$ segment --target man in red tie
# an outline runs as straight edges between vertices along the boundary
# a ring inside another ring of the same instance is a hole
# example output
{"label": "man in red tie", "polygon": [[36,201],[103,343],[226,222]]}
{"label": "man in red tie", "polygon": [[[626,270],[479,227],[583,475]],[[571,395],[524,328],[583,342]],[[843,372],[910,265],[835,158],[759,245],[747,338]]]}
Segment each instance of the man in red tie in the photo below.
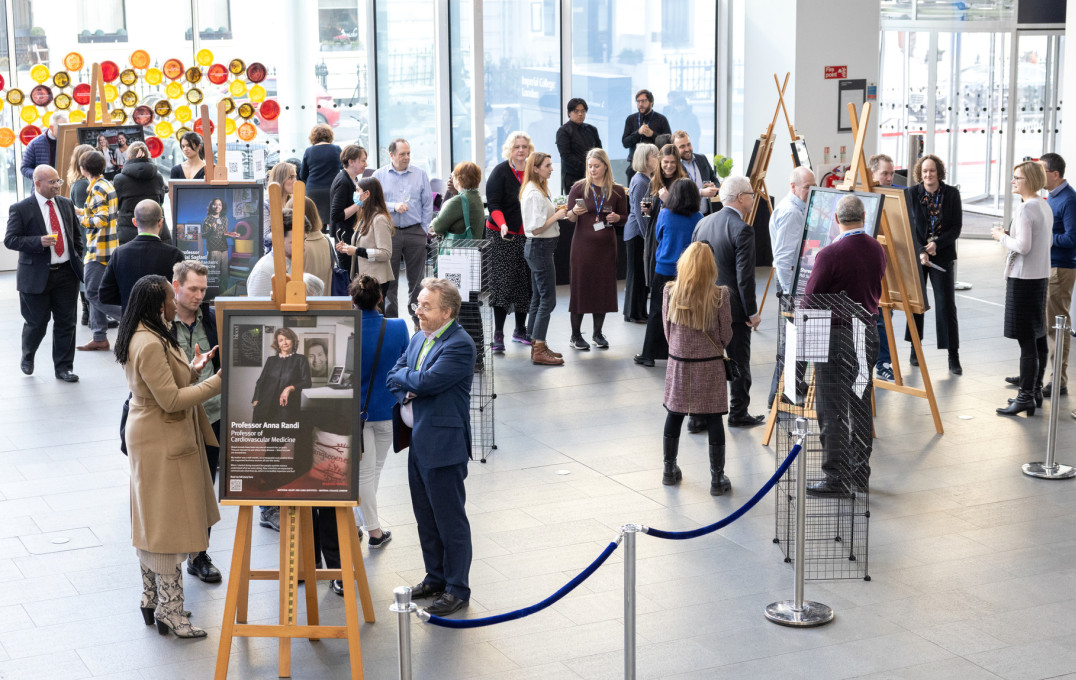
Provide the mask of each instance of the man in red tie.
{"label": "man in red tie", "polygon": [[56,378],[68,382],[77,382],[79,377],[72,372],[75,349],[76,307],[80,283],[83,279],[84,244],[73,204],[70,200],[59,195],[63,183],[54,167],[39,164],[33,171],[34,194],[10,207],[8,223],[4,243],[6,247],[19,252],[16,282],[24,321],[21,368],[25,375],[33,374],[35,354],[46,332],[50,317],[53,321],[53,361]]}

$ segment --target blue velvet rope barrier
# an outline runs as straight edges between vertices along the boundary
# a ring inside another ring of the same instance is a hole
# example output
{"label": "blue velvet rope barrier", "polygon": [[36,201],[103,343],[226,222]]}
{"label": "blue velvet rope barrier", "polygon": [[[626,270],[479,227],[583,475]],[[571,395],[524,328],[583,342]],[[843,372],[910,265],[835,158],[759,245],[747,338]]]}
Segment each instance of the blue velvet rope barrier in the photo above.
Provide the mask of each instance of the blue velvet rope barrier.
{"label": "blue velvet rope barrier", "polygon": [[506,613],[477,619],[451,619],[430,615],[427,623],[443,627],[457,629],[473,628],[487,626],[518,619],[531,615],[548,607],[564,597],[584,581],[598,569],[618,547],[618,541],[612,541],[590,565],[574,578],[551,596],[532,606]]}
{"label": "blue velvet rope barrier", "polygon": [[661,530],[647,527],[643,529],[647,535],[659,538],[675,540],[685,540],[705,535],[716,531],[732,523],[756,505],[773,487],[780,478],[785,474],[792,462],[800,452],[802,444],[796,444],[768,482],[756,492],[754,496],[735,511],[723,519],[713,524],[689,531],[675,532]]}

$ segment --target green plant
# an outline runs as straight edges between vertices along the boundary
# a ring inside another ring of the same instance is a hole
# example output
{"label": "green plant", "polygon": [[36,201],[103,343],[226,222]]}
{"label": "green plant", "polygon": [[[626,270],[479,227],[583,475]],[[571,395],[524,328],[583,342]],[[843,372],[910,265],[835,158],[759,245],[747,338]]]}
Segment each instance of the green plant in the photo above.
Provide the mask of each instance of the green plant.
{"label": "green plant", "polygon": [[718,153],[714,158],[714,167],[716,172],[721,179],[727,178],[730,174],[734,163],[732,158],[726,157]]}

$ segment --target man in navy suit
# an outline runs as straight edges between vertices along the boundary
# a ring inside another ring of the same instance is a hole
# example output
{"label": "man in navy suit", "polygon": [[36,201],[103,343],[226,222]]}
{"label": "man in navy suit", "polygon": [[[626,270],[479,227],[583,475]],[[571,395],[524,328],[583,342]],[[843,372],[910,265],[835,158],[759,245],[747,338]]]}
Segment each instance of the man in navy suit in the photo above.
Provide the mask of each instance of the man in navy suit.
{"label": "man in navy suit", "polygon": [[47,165],[38,165],[33,172],[34,194],[10,207],[8,224],[4,241],[5,247],[19,252],[16,282],[24,321],[21,368],[25,375],[33,374],[35,354],[46,332],[50,316],[53,320],[53,361],[56,378],[67,382],[77,382],[79,377],[72,372],[75,348],[76,306],[80,283],[83,279],[83,259],[85,245],[80,232],[74,206],[70,200],[59,195],[63,183],[55,169]]}
{"label": "man in navy suit", "polygon": [[399,401],[399,414],[402,424],[412,428],[408,465],[409,484],[426,573],[424,580],[412,589],[412,598],[437,598],[425,611],[433,615],[446,616],[465,606],[469,599],[468,575],[472,556],[470,529],[465,510],[465,481],[471,450],[470,413],[470,394],[477,349],[470,336],[456,320],[461,304],[460,293],[453,283],[445,279],[428,278],[422,281],[418,302],[412,309],[419,319],[421,331],[413,336],[406,352],[387,375],[387,386]]}
{"label": "man in navy suit", "polygon": [[139,230],[136,238],[118,248],[109,260],[100,288],[99,297],[103,304],[119,305],[125,309],[130,293],[137,281],[145,275],[155,274],[172,279],[174,265],[184,260],[183,254],[178,248],[161,240],[160,233],[163,222],[163,212],[160,205],[153,199],[144,199],[136,205],[133,216],[133,224]]}

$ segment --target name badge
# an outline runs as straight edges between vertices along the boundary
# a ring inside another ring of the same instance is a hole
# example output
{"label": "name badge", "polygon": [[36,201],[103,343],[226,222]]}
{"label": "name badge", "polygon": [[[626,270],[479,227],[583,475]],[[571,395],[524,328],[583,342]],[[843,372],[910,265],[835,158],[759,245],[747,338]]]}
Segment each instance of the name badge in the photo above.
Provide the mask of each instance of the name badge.
{"label": "name badge", "polygon": [[594,222],[593,227],[595,231],[599,231],[604,229],[607,225],[602,221],[599,220]]}

